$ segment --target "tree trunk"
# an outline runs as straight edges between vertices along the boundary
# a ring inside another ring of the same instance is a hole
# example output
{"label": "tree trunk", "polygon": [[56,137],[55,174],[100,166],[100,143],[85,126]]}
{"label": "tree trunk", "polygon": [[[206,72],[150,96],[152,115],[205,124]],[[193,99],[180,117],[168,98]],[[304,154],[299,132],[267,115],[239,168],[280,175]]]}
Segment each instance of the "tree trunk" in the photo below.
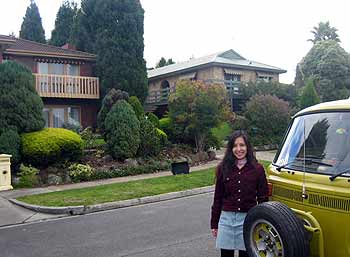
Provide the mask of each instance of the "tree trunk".
{"label": "tree trunk", "polygon": [[197,152],[203,152],[204,150],[204,138],[205,138],[204,134],[196,134],[195,137],[196,148]]}

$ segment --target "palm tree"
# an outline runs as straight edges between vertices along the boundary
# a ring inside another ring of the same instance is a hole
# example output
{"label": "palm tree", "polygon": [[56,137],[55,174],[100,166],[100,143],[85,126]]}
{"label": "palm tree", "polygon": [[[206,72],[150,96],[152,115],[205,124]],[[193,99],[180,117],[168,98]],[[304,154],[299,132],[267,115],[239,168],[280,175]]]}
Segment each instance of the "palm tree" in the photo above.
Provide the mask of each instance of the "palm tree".
{"label": "palm tree", "polygon": [[311,33],[313,33],[314,37],[314,39],[308,39],[308,41],[310,41],[314,43],[314,44],[319,41],[333,40],[337,42],[341,42],[337,33],[337,29],[335,27],[331,27],[328,20],[327,22],[326,22],[320,22],[318,25],[318,27],[314,27]]}

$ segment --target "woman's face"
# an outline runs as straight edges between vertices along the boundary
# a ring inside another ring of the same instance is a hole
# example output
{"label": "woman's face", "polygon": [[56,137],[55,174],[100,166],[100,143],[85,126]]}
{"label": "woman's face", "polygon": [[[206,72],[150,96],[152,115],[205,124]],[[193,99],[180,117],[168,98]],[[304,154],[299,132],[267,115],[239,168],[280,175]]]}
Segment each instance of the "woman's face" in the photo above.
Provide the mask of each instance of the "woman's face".
{"label": "woman's face", "polygon": [[240,137],[236,138],[232,149],[233,153],[236,158],[236,159],[240,160],[246,158],[247,152],[247,146],[243,138],[244,137]]}

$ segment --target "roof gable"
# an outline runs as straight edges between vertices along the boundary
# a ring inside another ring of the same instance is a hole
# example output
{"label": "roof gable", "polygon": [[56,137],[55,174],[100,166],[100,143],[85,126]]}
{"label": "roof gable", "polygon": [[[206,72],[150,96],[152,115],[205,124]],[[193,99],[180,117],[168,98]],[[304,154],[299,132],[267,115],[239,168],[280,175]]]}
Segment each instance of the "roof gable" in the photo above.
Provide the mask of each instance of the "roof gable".
{"label": "roof gable", "polygon": [[217,55],[217,57],[221,57],[226,59],[235,60],[235,59],[246,60],[246,59],[233,50],[231,49],[229,50],[224,52]]}

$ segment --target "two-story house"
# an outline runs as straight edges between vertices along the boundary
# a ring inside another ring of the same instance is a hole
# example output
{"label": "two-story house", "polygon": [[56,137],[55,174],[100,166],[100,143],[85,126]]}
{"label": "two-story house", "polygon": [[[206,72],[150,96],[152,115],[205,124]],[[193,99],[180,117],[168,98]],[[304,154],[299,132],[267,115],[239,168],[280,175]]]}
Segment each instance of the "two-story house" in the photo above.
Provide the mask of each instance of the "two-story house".
{"label": "two-story house", "polygon": [[279,82],[279,74],[287,72],[285,70],[272,66],[246,59],[233,50],[226,51],[198,58],[191,59],[185,62],[177,63],[159,68],[153,69],[148,71],[149,91],[146,101],[146,106],[147,110],[156,112],[161,115],[167,109],[167,101],[169,92],[175,91],[177,81],[185,79],[195,80],[199,80],[209,84],[220,84],[225,85],[229,93],[232,108],[234,111],[240,108],[239,87],[242,82],[250,82],[263,81],[268,82],[272,81]]}
{"label": "two-story house", "polygon": [[99,81],[98,77],[93,77],[93,67],[96,61],[96,55],[84,52],[74,50],[68,45],[61,47],[52,46],[18,38],[0,35],[0,63],[8,61],[15,61],[27,67],[34,74],[36,91],[42,99],[44,104],[43,115],[46,122],[46,127],[62,127],[64,123],[68,123],[79,124],[83,127],[90,126],[94,126],[96,122],[100,96]]}

